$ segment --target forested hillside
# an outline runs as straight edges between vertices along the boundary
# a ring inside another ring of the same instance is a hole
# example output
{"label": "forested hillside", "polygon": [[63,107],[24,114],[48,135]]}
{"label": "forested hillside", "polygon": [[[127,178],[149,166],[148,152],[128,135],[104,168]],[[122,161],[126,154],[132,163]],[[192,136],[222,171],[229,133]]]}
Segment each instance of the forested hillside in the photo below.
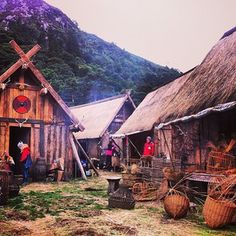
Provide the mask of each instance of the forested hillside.
{"label": "forested hillside", "polygon": [[132,89],[132,94],[136,103],[139,103],[148,92],[171,81],[180,75],[177,70],[155,64],[142,58],[129,53],[118,47],[113,43],[108,43],[94,35],[81,31],[78,24],[72,21],[64,14],[59,10],[49,5],[41,0],[2,0],[0,3],[0,73],[4,72],[10,65],[16,61],[17,56],[9,46],[8,42],[14,38],[26,51],[31,48],[34,44],[38,43],[43,48],[33,59],[39,69],[40,69],[47,79],[69,105],[74,105],[83,103],[118,94],[122,92],[126,89]]}

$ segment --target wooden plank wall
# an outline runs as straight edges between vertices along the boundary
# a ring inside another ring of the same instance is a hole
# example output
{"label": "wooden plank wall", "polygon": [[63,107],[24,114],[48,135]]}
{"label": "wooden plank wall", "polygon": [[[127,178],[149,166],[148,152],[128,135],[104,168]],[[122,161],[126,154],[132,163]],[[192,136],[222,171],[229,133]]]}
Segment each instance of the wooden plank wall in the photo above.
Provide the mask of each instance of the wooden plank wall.
{"label": "wooden plank wall", "polygon": [[162,153],[169,159],[170,159],[170,157],[174,158],[172,148],[172,138],[173,134],[171,133],[173,132],[171,127],[169,126],[167,127],[166,127],[162,130],[154,130],[154,134],[155,152],[155,156],[156,156]]}
{"label": "wooden plank wall", "polygon": [[[0,122],[0,155],[6,150],[9,150],[10,134],[10,127],[13,126],[19,127],[15,119],[27,119],[35,121],[31,123],[27,122],[22,127],[31,127],[31,134],[30,145],[33,161],[40,157],[44,157],[47,165],[60,158],[65,158],[65,166],[66,178],[71,177],[73,172],[72,161],[72,153],[68,137],[69,137],[69,126],[70,122],[65,113],[50,94],[41,97],[39,93],[41,87],[33,86],[27,87],[22,91],[17,88],[13,83],[3,91],[0,91],[0,118],[9,118],[9,122]],[[20,95],[27,96],[31,101],[31,108],[29,112],[24,114],[19,114],[13,109],[12,104],[15,97]]]}
{"label": "wooden plank wall", "polygon": [[[40,96],[39,94],[40,86],[37,91],[35,88],[30,89],[30,87],[22,91],[17,88],[10,87],[0,93],[0,117],[12,118],[19,119],[27,119],[42,120],[49,123],[52,122],[61,122],[65,121],[66,117],[63,111],[53,99],[50,94],[44,96]],[[18,95],[23,95],[29,98],[31,102],[31,108],[28,113],[20,114],[15,111],[12,106],[13,101]]]}

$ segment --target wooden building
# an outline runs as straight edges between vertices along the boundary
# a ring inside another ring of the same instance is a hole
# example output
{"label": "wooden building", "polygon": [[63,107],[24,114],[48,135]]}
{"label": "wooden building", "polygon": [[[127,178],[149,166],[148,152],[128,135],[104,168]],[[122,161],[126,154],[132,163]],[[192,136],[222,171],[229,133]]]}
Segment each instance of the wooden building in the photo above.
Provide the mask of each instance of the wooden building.
{"label": "wooden building", "polygon": [[[129,163],[136,162],[134,161],[139,159],[143,152],[143,147],[147,136],[151,136],[155,145],[155,156],[157,156],[161,153],[164,153],[169,160],[170,157],[169,152],[166,146],[161,144],[158,137],[154,135],[154,126],[158,121],[159,115],[168,103],[172,101],[179,90],[185,82],[188,77],[191,73],[192,70],[183,75],[172,82],[148,94],[136,109],[133,113],[122,126],[113,136],[115,138],[123,138],[123,145],[125,156],[128,160]],[[166,138],[169,139],[169,134],[166,134]]]}
{"label": "wooden building", "polygon": [[174,159],[180,159],[183,163],[183,168],[189,170],[194,169],[206,171],[206,167],[209,162],[208,158],[209,150],[209,141],[217,145],[224,135],[224,141],[229,144],[230,140],[236,138],[235,108],[236,106],[236,91],[235,87],[236,83],[236,28],[229,33],[225,33],[225,37],[221,38],[208,54],[201,64],[195,68],[175,97],[175,99],[165,107],[160,115],[161,122],[156,124],[156,134],[159,138],[165,129],[169,129],[171,134],[171,140],[168,145],[170,146],[172,155]]}
{"label": "wooden building", "polygon": [[[223,133],[228,144],[236,135],[235,111],[236,103],[236,33],[234,29],[233,31],[221,38],[208,54],[201,64],[174,81],[166,85],[147,95],[143,102],[138,106],[136,110],[119,130],[115,134],[116,137],[128,137],[141,153],[144,141],[145,143],[145,136],[151,134],[154,138],[156,150],[155,157],[165,156],[167,159],[158,158],[154,161],[160,162],[162,167],[169,166],[171,160],[178,169],[189,171],[196,170],[206,172],[209,161],[209,154],[208,145],[209,141],[217,143]],[[139,157],[135,153],[135,149],[129,145],[130,150],[127,151],[127,157]],[[160,167],[155,170],[160,172],[157,176],[162,176]]]}
{"label": "wooden building", "polygon": [[15,173],[19,174],[20,170],[19,163],[19,157],[20,153],[17,144],[20,140],[26,143],[30,146],[32,158],[34,163],[34,168],[37,159],[41,158],[45,159],[45,163],[49,165],[60,158],[64,159],[65,173],[65,178],[71,177],[73,173],[72,156],[71,144],[69,140],[72,131],[78,131],[84,129],[76,117],[75,118],[67,106],[39,71],[29,59],[41,49],[39,45],[34,46],[26,55],[15,41],[10,42],[12,47],[20,57],[18,61],[8,69],[5,73],[0,76],[0,154],[7,150],[14,157],[16,164]]}
{"label": "wooden building", "polygon": [[[98,158],[102,150],[106,149],[109,141],[109,136],[117,131],[121,126],[133,112],[136,108],[131,98],[129,93],[128,93],[90,103],[78,106],[72,107],[71,108],[72,113],[77,117],[80,117],[83,124],[85,128],[84,132],[80,132],[75,134],[75,136],[80,142],[88,154],[90,158]],[[117,144],[119,145],[119,141]]]}

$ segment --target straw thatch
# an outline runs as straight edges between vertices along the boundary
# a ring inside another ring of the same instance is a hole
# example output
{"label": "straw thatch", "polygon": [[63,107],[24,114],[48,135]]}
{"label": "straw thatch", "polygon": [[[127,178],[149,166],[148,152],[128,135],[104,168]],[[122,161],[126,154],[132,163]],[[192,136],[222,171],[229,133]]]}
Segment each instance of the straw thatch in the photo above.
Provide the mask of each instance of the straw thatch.
{"label": "straw thatch", "polygon": [[133,113],[116,133],[115,136],[118,136],[124,134],[129,134],[151,130],[154,124],[158,119],[161,112],[168,104],[172,102],[179,90],[181,88],[192,72],[192,70],[184,75],[172,82],[148,94]]}
{"label": "straw thatch", "polygon": [[150,130],[151,130],[154,123],[158,124],[162,122],[167,122],[182,117],[194,114],[207,108],[234,101],[236,101],[236,32],[231,32],[233,33],[221,39],[211,50],[201,64],[192,71],[184,75],[171,83],[166,85],[147,95],[143,102],[139,105],[135,111],[116,134],[128,134]]}
{"label": "straw thatch", "polygon": [[134,109],[136,108],[129,94],[123,94],[116,96],[112,97],[98,101],[78,106],[72,107],[70,108],[72,112],[76,117],[80,117],[81,121],[85,127],[84,131],[79,133],[75,133],[75,137],[78,139],[90,139],[102,137],[102,136],[115,118],[125,103],[128,102]]}
{"label": "straw thatch", "polygon": [[217,43],[208,54],[201,64],[194,70],[184,85],[179,91],[172,103],[171,103],[164,109],[160,115],[162,121],[167,121],[189,115],[194,114],[207,108],[234,101],[236,100],[236,32],[233,32],[232,34],[224,38]]}

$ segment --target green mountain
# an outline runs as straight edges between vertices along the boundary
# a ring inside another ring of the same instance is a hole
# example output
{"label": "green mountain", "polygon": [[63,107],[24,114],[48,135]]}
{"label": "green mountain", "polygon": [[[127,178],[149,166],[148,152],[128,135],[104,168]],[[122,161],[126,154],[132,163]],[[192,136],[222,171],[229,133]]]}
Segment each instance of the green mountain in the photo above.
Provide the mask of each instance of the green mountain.
{"label": "green mountain", "polygon": [[118,47],[114,43],[109,43],[92,34],[88,34],[80,29],[77,23],[72,21],[58,9],[53,7],[41,0],[1,0],[0,5],[0,73],[2,73],[17,60],[17,56],[9,46],[8,42],[13,38],[27,51],[37,43],[42,47],[41,51],[32,59],[47,79],[69,105],[73,105],[85,103],[118,94],[127,89],[131,89],[135,102],[139,103],[147,93],[173,80],[181,74],[177,70],[170,68],[161,66],[134,55]]}

